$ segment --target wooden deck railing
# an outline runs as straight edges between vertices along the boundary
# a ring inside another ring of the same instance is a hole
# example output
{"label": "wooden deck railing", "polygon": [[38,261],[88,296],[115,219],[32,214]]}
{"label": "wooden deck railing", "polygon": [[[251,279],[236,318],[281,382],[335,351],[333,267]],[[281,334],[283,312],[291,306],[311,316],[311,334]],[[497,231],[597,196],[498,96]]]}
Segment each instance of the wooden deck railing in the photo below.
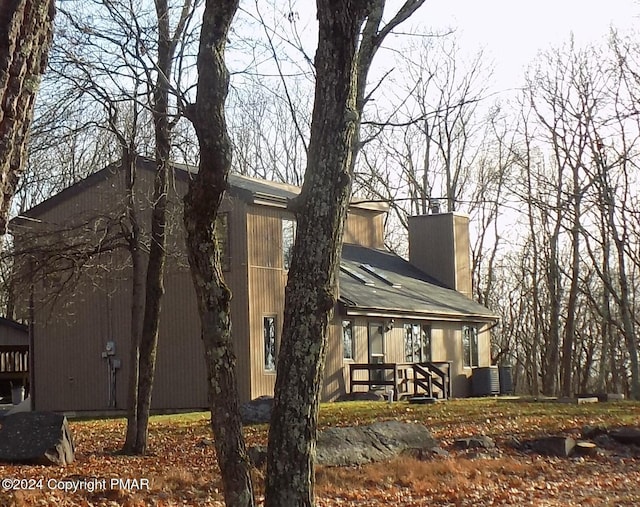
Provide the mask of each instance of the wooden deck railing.
{"label": "wooden deck railing", "polygon": [[[424,394],[434,397],[438,394],[444,399],[448,399],[451,395],[451,362],[447,361],[440,362],[402,363],[358,363],[350,364],[349,379],[350,392],[354,392],[354,386],[367,386],[370,390],[387,386],[393,389],[395,399],[399,399],[402,394],[410,394],[412,390],[414,395]],[[356,378],[355,373],[359,371],[367,371],[367,379]]]}
{"label": "wooden deck railing", "polygon": [[26,381],[28,377],[29,365],[29,346],[0,346],[0,380],[15,380]]}

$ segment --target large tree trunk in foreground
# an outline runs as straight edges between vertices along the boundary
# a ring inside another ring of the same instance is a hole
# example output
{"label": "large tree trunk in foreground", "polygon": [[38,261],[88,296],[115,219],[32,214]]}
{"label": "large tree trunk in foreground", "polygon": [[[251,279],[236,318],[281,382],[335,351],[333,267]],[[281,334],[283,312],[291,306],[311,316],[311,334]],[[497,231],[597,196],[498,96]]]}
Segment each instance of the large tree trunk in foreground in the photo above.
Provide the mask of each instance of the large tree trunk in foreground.
{"label": "large tree trunk in foreground", "polygon": [[231,293],[224,281],[219,251],[215,239],[215,220],[225,189],[232,158],[232,147],[227,131],[224,108],[230,78],[223,59],[229,27],[238,7],[238,0],[208,0],[204,11],[198,58],[199,77],[196,103],[189,108],[187,115],[194,125],[200,145],[200,162],[198,175],[191,182],[184,203],[184,218],[188,256],[198,303],[207,366],[212,429],[214,433],[217,457],[223,481],[226,506],[253,506],[253,499],[251,480],[239,413],[234,351],[231,333],[230,301]]}
{"label": "large tree trunk in foreground", "polygon": [[359,119],[356,104],[356,78],[357,44],[367,2],[332,0],[318,0],[319,41],[315,59],[316,87],[307,168],[301,194],[292,207],[297,216],[297,235],[285,295],[285,310],[281,344],[279,354],[273,413],[270,427],[266,484],[266,505],[270,507],[313,506],[314,460],[318,405],[327,344],[327,330],[337,295],[336,274],[340,259],[343,226],[350,197],[352,176],[350,170]]}
{"label": "large tree trunk in foreground", "polygon": [[45,69],[48,53],[52,38],[52,25],[54,14],[54,0],[0,0],[0,236],[6,232],[8,214],[12,198],[26,161],[26,151],[27,135],[32,121],[34,100],[41,76]]}

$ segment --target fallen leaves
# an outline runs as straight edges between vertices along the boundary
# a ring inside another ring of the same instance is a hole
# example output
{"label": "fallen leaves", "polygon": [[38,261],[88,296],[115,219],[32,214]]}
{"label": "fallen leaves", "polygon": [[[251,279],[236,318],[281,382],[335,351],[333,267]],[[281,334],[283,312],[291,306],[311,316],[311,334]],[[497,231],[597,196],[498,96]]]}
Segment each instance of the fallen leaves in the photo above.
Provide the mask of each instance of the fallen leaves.
{"label": "fallen leaves", "polygon": [[[408,405],[404,403],[348,403],[322,405],[320,427],[366,424],[379,420],[399,419],[424,423],[450,453],[449,457],[421,461],[409,458],[351,468],[319,468],[317,475],[317,507],[394,505],[407,507],[428,505],[455,506],[563,506],[640,505],[640,462],[636,456],[610,456],[605,454],[571,459],[549,458],[520,452],[508,444],[511,440],[522,440],[543,435],[572,433],[586,425],[612,427],[640,423],[640,404],[631,402],[577,406],[545,403],[508,403],[488,399],[452,401],[431,405]],[[45,505],[80,506],[163,506],[186,505],[223,506],[221,485],[207,413],[153,417],[150,426],[150,455],[142,457],[119,455],[126,427],[122,418],[70,422],[77,448],[76,462],[66,467],[0,465],[0,478],[43,479],[45,487],[35,490],[11,490],[1,492],[0,505],[36,506]],[[149,480],[148,488],[133,487],[135,482],[117,484],[130,487],[87,489],[72,492],[46,487],[47,481],[108,481],[115,479]],[[489,436],[498,444],[498,452],[486,456],[453,449],[454,440],[482,434]],[[266,444],[267,425],[245,427],[248,445]],[[265,470],[255,470],[256,498],[260,505]]]}

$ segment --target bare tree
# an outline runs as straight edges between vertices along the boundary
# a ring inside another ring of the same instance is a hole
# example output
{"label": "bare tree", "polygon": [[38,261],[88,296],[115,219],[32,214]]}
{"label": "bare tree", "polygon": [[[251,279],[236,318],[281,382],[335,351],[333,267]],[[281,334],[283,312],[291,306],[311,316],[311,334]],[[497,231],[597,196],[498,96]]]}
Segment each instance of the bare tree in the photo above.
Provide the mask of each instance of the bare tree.
{"label": "bare tree", "polygon": [[225,104],[229,83],[229,76],[224,59],[230,25],[238,8],[238,0],[217,1],[208,0],[204,9],[198,57],[198,79],[196,100],[185,112],[193,124],[199,141],[200,159],[198,174],[190,183],[184,202],[184,219],[188,256],[198,303],[207,366],[212,429],[214,433],[216,452],[223,480],[225,500],[228,506],[253,506],[252,486],[239,412],[234,350],[231,332],[230,302],[231,294],[224,280],[218,244],[215,238],[216,217],[223,196],[232,162],[232,146],[228,135],[225,114]]}
{"label": "bare tree", "polygon": [[[351,194],[355,160],[359,147],[360,118],[367,99],[365,90],[368,73],[377,50],[390,31],[410,17],[424,2],[407,0],[386,25],[382,24],[385,2],[381,0],[367,2],[319,0],[316,5],[319,27],[318,46],[315,58],[316,88],[305,177],[300,195],[288,206],[297,216],[297,231],[285,294],[285,309],[268,449],[266,492],[266,506],[313,505],[314,455],[319,397],[326,354],[328,326],[337,297],[336,275],[341,253],[343,227]],[[360,29],[366,18],[359,45]]]}

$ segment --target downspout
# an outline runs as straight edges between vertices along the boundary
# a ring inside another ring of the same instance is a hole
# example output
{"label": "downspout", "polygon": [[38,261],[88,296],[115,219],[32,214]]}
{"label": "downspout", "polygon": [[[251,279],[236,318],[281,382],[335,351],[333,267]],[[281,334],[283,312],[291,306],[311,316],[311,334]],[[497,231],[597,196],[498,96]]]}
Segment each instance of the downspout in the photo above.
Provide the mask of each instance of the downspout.
{"label": "downspout", "polygon": [[34,322],[34,296],[33,294],[34,290],[33,281],[32,281],[29,300],[29,321],[28,330],[29,352],[29,398],[30,402],[29,407],[30,411],[35,411],[35,372],[34,343],[35,343],[34,334],[35,329]]}

